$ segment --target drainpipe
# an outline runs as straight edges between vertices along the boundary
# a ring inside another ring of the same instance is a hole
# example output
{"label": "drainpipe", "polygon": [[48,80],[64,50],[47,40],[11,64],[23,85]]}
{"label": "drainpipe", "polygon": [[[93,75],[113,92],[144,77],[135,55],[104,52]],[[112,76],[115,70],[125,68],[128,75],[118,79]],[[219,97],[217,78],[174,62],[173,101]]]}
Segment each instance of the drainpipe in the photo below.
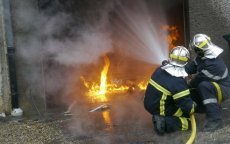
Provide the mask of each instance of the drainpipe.
{"label": "drainpipe", "polygon": [[12,26],[11,13],[10,4],[10,0],[3,0],[3,5],[4,11],[3,9],[4,15],[4,27],[7,51],[7,55],[9,68],[10,86],[11,94],[12,110],[11,115],[14,116],[20,116],[22,115],[22,111],[19,107],[18,98],[17,84],[16,75],[16,70],[15,57],[15,53],[14,42]]}
{"label": "drainpipe", "polygon": [[229,48],[230,50],[230,34],[226,34],[228,35],[224,35],[223,38],[228,42]]}
{"label": "drainpipe", "polygon": [[184,21],[184,32],[185,38],[184,36],[185,46],[187,47],[189,46],[190,38],[190,28],[189,13],[189,0],[183,0],[183,7]]}

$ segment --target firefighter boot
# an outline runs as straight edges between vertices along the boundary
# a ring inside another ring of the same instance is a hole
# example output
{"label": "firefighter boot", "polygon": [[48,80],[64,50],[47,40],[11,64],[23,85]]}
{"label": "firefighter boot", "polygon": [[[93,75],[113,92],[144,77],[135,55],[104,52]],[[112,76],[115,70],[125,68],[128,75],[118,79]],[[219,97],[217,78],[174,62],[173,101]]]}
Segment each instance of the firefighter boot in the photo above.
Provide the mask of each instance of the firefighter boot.
{"label": "firefighter boot", "polygon": [[203,131],[206,132],[214,132],[214,131],[219,129],[223,127],[223,121],[221,120],[214,120],[212,121],[208,121],[205,125]]}
{"label": "firefighter boot", "polygon": [[166,125],[164,117],[158,115],[154,115],[152,118],[152,119],[154,126],[154,131],[159,135],[163,135],[165,133]]}
{"label": "firefighter boot", "polygon": [[203,131],[208,132],[212,132],[223,127],[223,123],[221,113],[220,108],[218,104],[219,103],[209,103],[204,105],[206,109],[206,114],[207,122],[204,127]]}

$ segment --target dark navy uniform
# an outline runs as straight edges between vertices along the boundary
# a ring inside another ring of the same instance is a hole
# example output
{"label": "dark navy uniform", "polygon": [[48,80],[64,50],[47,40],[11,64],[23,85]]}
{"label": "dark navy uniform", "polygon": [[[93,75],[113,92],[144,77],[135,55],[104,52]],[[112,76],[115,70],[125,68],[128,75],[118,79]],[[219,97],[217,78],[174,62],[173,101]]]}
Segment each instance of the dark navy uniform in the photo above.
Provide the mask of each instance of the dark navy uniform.
{"label": "dark navy uniform", "polygon": [[214,59],[210,59],[198,57],[197,57],[192,61],[185,66],[185,69],[188,74],[196,74],[194,78],[190,81],[191,88],[195,88],[193,92],[192,91],[192,96],[194,100],[198,105],[197,109],[198,108],[205,108],[207,115],[207,119],[210,121],[217,120],[221,120],[220,108],[219,105],[221,101],[227,99],[230,94],[230,80],[228,74],[228,70],[223,60],[219,57],[218,57]]}
{"label": "dark navy uniform", "polygon": [[164,117],[165,118],[166,126],[166,132],[171,132],[177,130],[186,130],[190,129],[190,122],[189,115],[194,112],[194,108],[195,106],[192,99],[190,97],[190,92],[188,88],[187,84],[184,78],[182,77],[176,77],[171,75],[160,67],[156,69],[156,70],[152,75],[146,90],[144,101],[144,106],[147,111],[153,115],[159,115]]}

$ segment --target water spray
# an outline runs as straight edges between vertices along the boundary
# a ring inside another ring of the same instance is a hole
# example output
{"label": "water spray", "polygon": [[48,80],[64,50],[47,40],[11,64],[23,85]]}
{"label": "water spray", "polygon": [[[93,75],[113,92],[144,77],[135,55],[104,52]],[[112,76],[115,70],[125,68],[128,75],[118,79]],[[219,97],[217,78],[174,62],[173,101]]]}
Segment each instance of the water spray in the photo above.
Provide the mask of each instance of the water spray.
{"label": "water spray", "polygon": [[163,27],[166,23],[164,13],[160,13],[156,16],[153,16],[154,11],[150,11],[150,9],[144,1],[135,0],[136,5],[131,8],[122,2],[118,3],[117,9],[115,12],[115,20],[112,20],[113,27],[119,32],[118,36],[119,45],[124,53],[128,56],[133,57],[137,59],[148,63],[155,64],[159,64],[168,57],[168,51],[169,45],[167,39],[168,33]]}

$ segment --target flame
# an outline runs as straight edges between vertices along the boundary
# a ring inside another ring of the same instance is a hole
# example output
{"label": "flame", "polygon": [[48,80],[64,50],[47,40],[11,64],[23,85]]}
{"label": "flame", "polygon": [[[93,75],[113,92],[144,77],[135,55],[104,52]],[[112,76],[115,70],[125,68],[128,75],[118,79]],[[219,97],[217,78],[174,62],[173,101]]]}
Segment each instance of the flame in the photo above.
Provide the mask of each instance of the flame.
{"label": "flame", "polygon": [[148,82],[144,81],[143,81],[139,83],[138,86],[140,90],[146,90],[146,89]]}
{"label": "flame", "polygon": [[[92,102],[107,102],[108,100],[107,96],[110,94],[121,93],[129,91],[133,91],[137,90],[142,91],[146,89],[148,82],[149,81],[142,81],[136,82],[132,81],[128,81],[128,84],[126,81],[120,80],[115,80],[108,82],[108,80],[107,76],[109,71],[110,63],[109,57],[106,55],[104,55],[104,60],[105,64],[101,72],[100,79],[100,83],[99,83],[95,81],[91,82],[87,82],[83,76],[80,77],[84,84],[84,85],[88,90],[87,94],[86,95],[90,97]],[[169,46],[169,49],[172,49],[174,46],[175,48],[175,43],[179,38],[179,32],[176,26],[163,26],[162,29],[167,31],[168,33],[167,38]]]}
{"label": "flame", "polygon": [[108,56],[104,55],[104,60],[105,64],[102,71],[101,70],[100,85],[98,85],[98,84],[94,82],[91,84],[85,80],[85,79],[82,75],[80,78],[83,82],[85,87],[89,89],[88,93],[86,94],[92,98],[90,99],[94,102],[97,101],[102,102],[106,102],[107,100],[106,96],[107,90],[107,76],[110,64],[110,62]]}
{"label": "flame", "polygon": [[175,47],[175,42],[178,40],[179,36],[179,32],[176,26],[167,26],[169,25],[161,27],[164,29],[162,30],[167,30],[168,32],[167,38],[169,46],[169,49],[173,49],[171,48]]}
{"label": "flame", "polygon": [[100,101],[101,102],[105,102],[107,101],[106,94],[105,96],[107,89],[107,74],[109,69],[110,63],[108,56],[104,55],[104,60],[105,64],[102,71],[101,72],[100,85],[99,90],[96,90],[98,86],[97,85],[92,87],[93,92],[92,90],[91,93],[91,94],[96,96],[96,99]]}
{"label": "flame", "polygon": [[[126,81],[118,79],[115,79],[111,81],[108,81],[107,75],[108,75],[110,65],[110,61],[108,56],[106,55],[104,55],[104,60],[105,64],[101,72],[100,79],[100,83],[96,81],[87,81],[82,75],[80,78],[87,89],[88,90],[86,94],[91,100],[93,102],[107,102],[108,100],[108,95],[111,94],[121,93],[130,91],[134,91],[138,90],[141,91],[146,90],[146,88],[148,83],[149,82],[145,80],[141,81]],[[179,32],[176,26],[163,26],[162,29],[168,32],[167,38],[169,46],[169,49],[172,49],[179,38]]]}
{"label": "flame", "polygon": [[99,95],[103,96],[101,98],[102,101],[105,101],[106,100],[105,93],[106,95],[106,90],[107,78],[107,74],[109,69],[110,63],[109,58],[105,55],[104,57],[105,65],[101,73],[100,87],[99,94]]}
{"label": "flame", "polygon": [[142,82],[136,84],[136,87],[134,82],[127,81],[130,83],[123,84],[126,83],[122,80],[115,80],[108,82],[107,77],[109,69],[110,63],[109,57],[105,55],[104,58],[105,65],[104,66],[101,72],[100,83],[95,82],[87,82],[85,78],[82,75],[80,78],[82,81],[84,85],[88,90],[89,91],[85,94],[90,98],[92,102],[107,102],[108,100],[109,99],[105,96],[108,94],[112,94],[126,92],[131,90],[132,91],[139,89],[137,90],[145,90],[146,86],[147,86],[147,82],[142,81]]}

